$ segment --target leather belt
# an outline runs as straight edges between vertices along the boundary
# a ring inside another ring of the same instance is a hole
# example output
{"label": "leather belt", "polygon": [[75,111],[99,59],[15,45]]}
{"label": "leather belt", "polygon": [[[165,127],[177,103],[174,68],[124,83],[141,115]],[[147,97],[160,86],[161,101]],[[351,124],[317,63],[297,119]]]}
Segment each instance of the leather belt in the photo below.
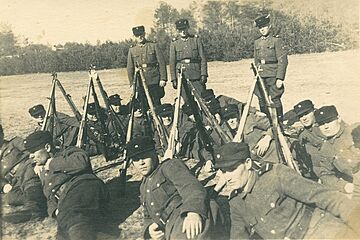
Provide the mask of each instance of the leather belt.
{"label": "leather belt", "polygon": [[186,59],[178,60],[179,63],[199,63],[202,61],[199,59],[191,59],[190,58]]}
{"label": "leather belt", "polygon": [[175,195],[169,204],[162,212],[159,219],[160,223],[159,226],[161,229],[165,229],[165,226],[167,222],[174,210],[182,204],[182,199],[179,195]]}
{"label": "leather belt", "polygon": [[152,67],[156,67],[157,65],[157,63],[143,63],[145,64],[141,64],[141,67],[145,68]]}
{"label": "leather belt", "polygon": [[260,60],[261,64],[276,64],[279,62],[277,61],[267,61],[263,59]]}

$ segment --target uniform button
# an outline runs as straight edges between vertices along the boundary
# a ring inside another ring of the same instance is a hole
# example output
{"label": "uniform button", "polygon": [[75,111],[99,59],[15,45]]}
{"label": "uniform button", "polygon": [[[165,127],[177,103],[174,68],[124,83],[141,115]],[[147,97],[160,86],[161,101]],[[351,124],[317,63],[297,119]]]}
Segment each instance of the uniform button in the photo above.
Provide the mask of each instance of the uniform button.
{"label": "uniform button", "polygon": [[3,168],[7,168],[8,167],[4,165]]}
{"label": "uniform button", "polygon": [[145,191],[148,193],[151,191],[148,189]]}
{"label": "uniform button", "polygon": [[157,213],[154,215],[158,216],[161,214]]}
{"label": "uniform button", "polygon": [[271,208],[275,208],[275,203],[270,203]]}
{"label": "uniform button", "polygon": [[263,221],[265,220],[261,217],[260,220]]}
{"label": "uniform button", "polygon": [[151,202],[150,205],[153,206],[154,204],[154,202]]}
{"label": "uniform button", "polygon": [[320,216],[323,217],[324,217],[324,213],[321,213]]}
{"label": "uniform button", "polygon": [[68,172],[64,170],[63,173],[67,173]]}
{"label": "uniform button", "polygon": [[159,185],[161,184],[157,183],[157,187],[161,186]]}
{"label": "uniform button", "polygon": [[50,181],[48,185],[51,186],[52,186],[52,183]]}
{"label": "uniform button", "polygon": [[55,191],[55,189],[52,189],[53,194]]}
{"label": "uniform button", "polygon": [[48,176],[48,173],[45,173],[45,176]]}
{"label": "uniform button", "polygon": [[276,234],[276,231],[274,229],[270,231],[272,234]]}
{"label": "uniform button", "polygon": [[298,229],[303,230],[303,228],[301,227]]}
{"label": "uniform button", "polygon": [[150,182],[152,178],[150,176],[149,180]]}

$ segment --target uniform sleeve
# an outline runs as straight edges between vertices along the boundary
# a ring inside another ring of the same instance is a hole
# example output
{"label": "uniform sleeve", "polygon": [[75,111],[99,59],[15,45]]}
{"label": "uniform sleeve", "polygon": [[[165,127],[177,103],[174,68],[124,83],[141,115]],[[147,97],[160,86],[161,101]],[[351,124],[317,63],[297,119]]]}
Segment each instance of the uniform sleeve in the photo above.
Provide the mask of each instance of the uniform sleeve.
{"label": "uniform sleeve", "polygon": [[66,114],[59,112],[58,111],[57,115],[60,122],[68,126],[80,127],[79,126],[80,124],[78,120],[74,117],[72,117]]}
{"label": "uniform sleeve", "polygon": [[133,61],[131,51],[131,47],[128,52],[127,67],[128,77],[130,85],[131,87],[133,83],[133,79],[135,70],[134,71],[135,67],[135,66]]}
{"label": "uniform sleeve", "polygon": [[192,212],[197,213],[205,219],[207,218],[207,211],[208,211],[206,203],[207,197],[205,188],[201,184],[190,172],[186,166],[183,162],[177,159],[173,159],[168,161],[163,171],[164,175],[168,180],[172,182],[180,195],[183,203],[181,207],[181,214],[182,216],[188,212]]}
{"label": "uniform sleeve", "polygon": [[201,76],[208,76],[207,65],[207,61],[203,45],[201,38],[197,38],[197,42],[199,54],[200,59],[201,63]]}
{"label": "uniform sleeve", "polygon": [[250,235],[246,229],[246,224],[242,216],[242,213],[248,209],[243,209],[241,204],[239,204],[238,200],[243,200],[238,198],[233,198],[229,203],[231,211],[230,218],[231,218],[231,222],[230,239],[250,239]]}
{"label": "uniform sleeve", "polygon": [[63,172],[72,175],[86,170],[90,168],[90,162],[89,158],[84,151],[77,151],[69,154],[65,157],[63,155],[56,157],[50,162],[49,169],[50,171],[55,173],[58,172]]}
{"label": "uniform sleeve", "polygon": [[338,191],[318,183],[305,178],[299,175],[293,170],[287,167],[282,165],[278,165],[276,169],[279,179],[280,191],[284,194],[294,199],[302,202],[306,204],[314,204],[318,207],[325,210],[331,212],[334,216],[339,217],[345,220],[346,216],[348,212],[347,206],[349,206],[351,202],[347,197]]}
{"label": "uniform sleeve", "polygon": [[281,39],[279,38],[273,38],[277,40],[275,40],[275,50],[276,56],[278,63],[276,78],[279,79],[284,80],[288,63],[287,52],[285,48]]}
{"label": "uniform sleeve", "polygon": [[175,80],[177,79],[176,72],[176,52],[174,42],[171,42],[170,45],[169,61],[170,71],[171,81]]}
{"label": "uniform sleeve", "polygon": [[157,44],[155,44],[155,48],[156,56],[159,66],[160,76],[160,80],[168,81],[167,80],[167,73],[166,64],[164,56],[162,52]]}

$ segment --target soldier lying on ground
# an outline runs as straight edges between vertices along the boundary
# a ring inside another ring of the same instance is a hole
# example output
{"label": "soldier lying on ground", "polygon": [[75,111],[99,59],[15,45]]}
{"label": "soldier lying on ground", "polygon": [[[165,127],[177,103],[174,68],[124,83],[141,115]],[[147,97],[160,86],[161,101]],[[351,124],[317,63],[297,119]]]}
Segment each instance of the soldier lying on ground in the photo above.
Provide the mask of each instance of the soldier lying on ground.
{"label": "soldier lying on ground", "polygon": [[35,171],[40,177],[43,187],[43,191],[47,199],[49,216],[56,218],[57,224],[57,235],[58,239],[96,239],[96,233],[101,227],[101,223],[104,223],[104,218],[106,213],[105,209],[108,199],[108,193],[104,183],[97,177],[93,174],[89,158],[86,153],[82,149],[75,147],[70,147],[63,151],[54,155],[52,137],[50,133],[46,131],[38,131],[29,135],[24,142],[25,147],[30,153],[31,159],[36,162]]}
{"label": "soldier lying on ground", "polygon": [[138,137],[131,140],[126,146],[128,157],[132,160],[135,167],[144,177],[140,189],[141,197],[141,202],[144,208],[144,235],[145,239],[151,238],[156,239],[183,239],[187,238],[206,239],[220,239],[222,235],[221,230],[221,225],[219,207],[214,201],[210,201],[210,203],[205,189],[189,171],[185,164],[180,159],[168,159],[160,163],[158,158],[152,138],[148,137]]}
{"label": "soldier lying on ground", "polygon": [[41,220],[47,216],[47,211],[46,199],[42,191],[41,183],[39,178],[35,173],[33,168],[34,162],[29,157],[29,153],[25,151],[23,144],[23,139],[16,137],[8,141],[3,139],[3,130],[0,124],[1,149],[0,153],[1,165],[1,193],[6,203],[12,206],[24,206],[24,209],[3,215],[2,218],[5,222],[18,223],[33,220]]}
{"label": "soldier lying on ground", "polygon": [[266,239],[299,239],[304,238],[315,239],[338,238],[350,238],[359,237],[359,225],[357,216],[360,212],[358,195],[351,200],[341,193],[322,184],[303,178],[293,170],[281,164],[275,164],[264,162],[260,163],[250,158],[249,146],[245,143],[238,143],[232,142],[222,146],[217,153],[214,167],[221,170],[223,178],[233,190],[229,197],[230,201],[231,223],[231,239],[261,238]]}
{"label": "soldier lying on ground", "polygon": [[[70,146],[75,146],[79,128],[79,121],[75,117],[71,117],[65,114],[60,112],[56,112],[56,118],[54,122],[54,128],[53,133],[56,139],[55,146],[56,147],[62,150]],[[40,130],[42,126],[46,113],[43,105],[39,104],[29,109],[29,113],[33,119],[38,122],[38,126],[35,131]]]}

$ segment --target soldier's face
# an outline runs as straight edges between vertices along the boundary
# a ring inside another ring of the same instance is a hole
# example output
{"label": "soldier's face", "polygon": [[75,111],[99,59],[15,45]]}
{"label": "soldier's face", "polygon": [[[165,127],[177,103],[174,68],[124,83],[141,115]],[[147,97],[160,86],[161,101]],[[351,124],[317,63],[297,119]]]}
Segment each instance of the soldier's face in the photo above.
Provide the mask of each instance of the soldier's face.
{"label": "soldier's face", "polygon": [[30,158],[37,164],[35,165],[45,165],[45,164],[47,160],[50,156],[48,150],[45,148],[43,148],[35,152],[30,154],[29,157]]}
{"label": "soldier's face", "polygon": [[221,122],[221,117],[219,113],[217,113],[214,115],[217,122],[219,125]]}
{"label": "soldier's face", "polygon": [[315,118],[314,113],[313,111],[309,113],[304,115],[299,118],[301,123],[302,123],[304,127],[310,127],[314,124]]}
{"label": "soldier's face", "polygon": [[164,125],[164,126],[168,126],[172,123],[173,119],[172,116],[163,116],[165,117],[161,117],[162,121]]}
{"label": "soldier's face", "polygon": [[249,163],[245,162],[246,163],[241,164],[233,170],[231,171],[223,171],[224,176],[227,182],[228,187],[232,190],[238,189],[244,187],[248,181],[249,177],[249,170],[251,167],[251,161],[250,159],[246,161],[250,161]]}
{"label": "soldier's face", "polygon": [[93,114],[87,114],[88,119],[91,121],[96,122],[98,120],[96,115],[95,114],[91,115]]}
{"label": "soldier's face", "polygon": [[322,134],[327,137],[331,137],[335,136],[340,130],[341,126],[340,122],[342,121],[339,118],[328,123],[323,124],[319,126],[319,129]]}
{"label": "soldier's face", "polygon": [[194,115],[191,115],[188,117],[191,122],[195,122],[195,118]]}
{"label": "soldier's face", "polygon": [[135,36],[135,38],[136,38],[138,42],[143,43],[145,40],[145,33],[143,33],[143,34],[139,36]]}
{"label": "soldier's face", "polygon": [[232,130],[234,130],[238,128],[239,122],[238,118],[231,118],[227,120],[227,122],[229,126]]}
{"label": "soldier's face", "polygon": [[135,161],[133,161],[133,164],[138,171],[144,176],[147,176],[151,174],[152,172],[156,167],[155,161],[153,160],[154,156],[150,155],[151,156],[147,155],[148,156],[141,157]]}
{"label": "soldier's face", "polygon": [[44,120],[44,118],[40,115],[38,116],[33,117],[33,118],[37,123],[42,124]]}
{"label": "soldier's face", "polygon": [[259,29],[260,32],[262,36],[267,36],[270,30],[271,26],[269,25],[265,25],[267,26],[264,26],[260,28]]}
{"label": "soldier's face", "polygon": [[112,105],[112,107],[115,113],[119,113],[120,111],[120,106],[116,105]]}
{"label": "soldier's face", "polygon": [[188,27],[184,29],[179,29],[177,30],[181,38],[182,37],[187,37],[188,35],[189,28]]}

